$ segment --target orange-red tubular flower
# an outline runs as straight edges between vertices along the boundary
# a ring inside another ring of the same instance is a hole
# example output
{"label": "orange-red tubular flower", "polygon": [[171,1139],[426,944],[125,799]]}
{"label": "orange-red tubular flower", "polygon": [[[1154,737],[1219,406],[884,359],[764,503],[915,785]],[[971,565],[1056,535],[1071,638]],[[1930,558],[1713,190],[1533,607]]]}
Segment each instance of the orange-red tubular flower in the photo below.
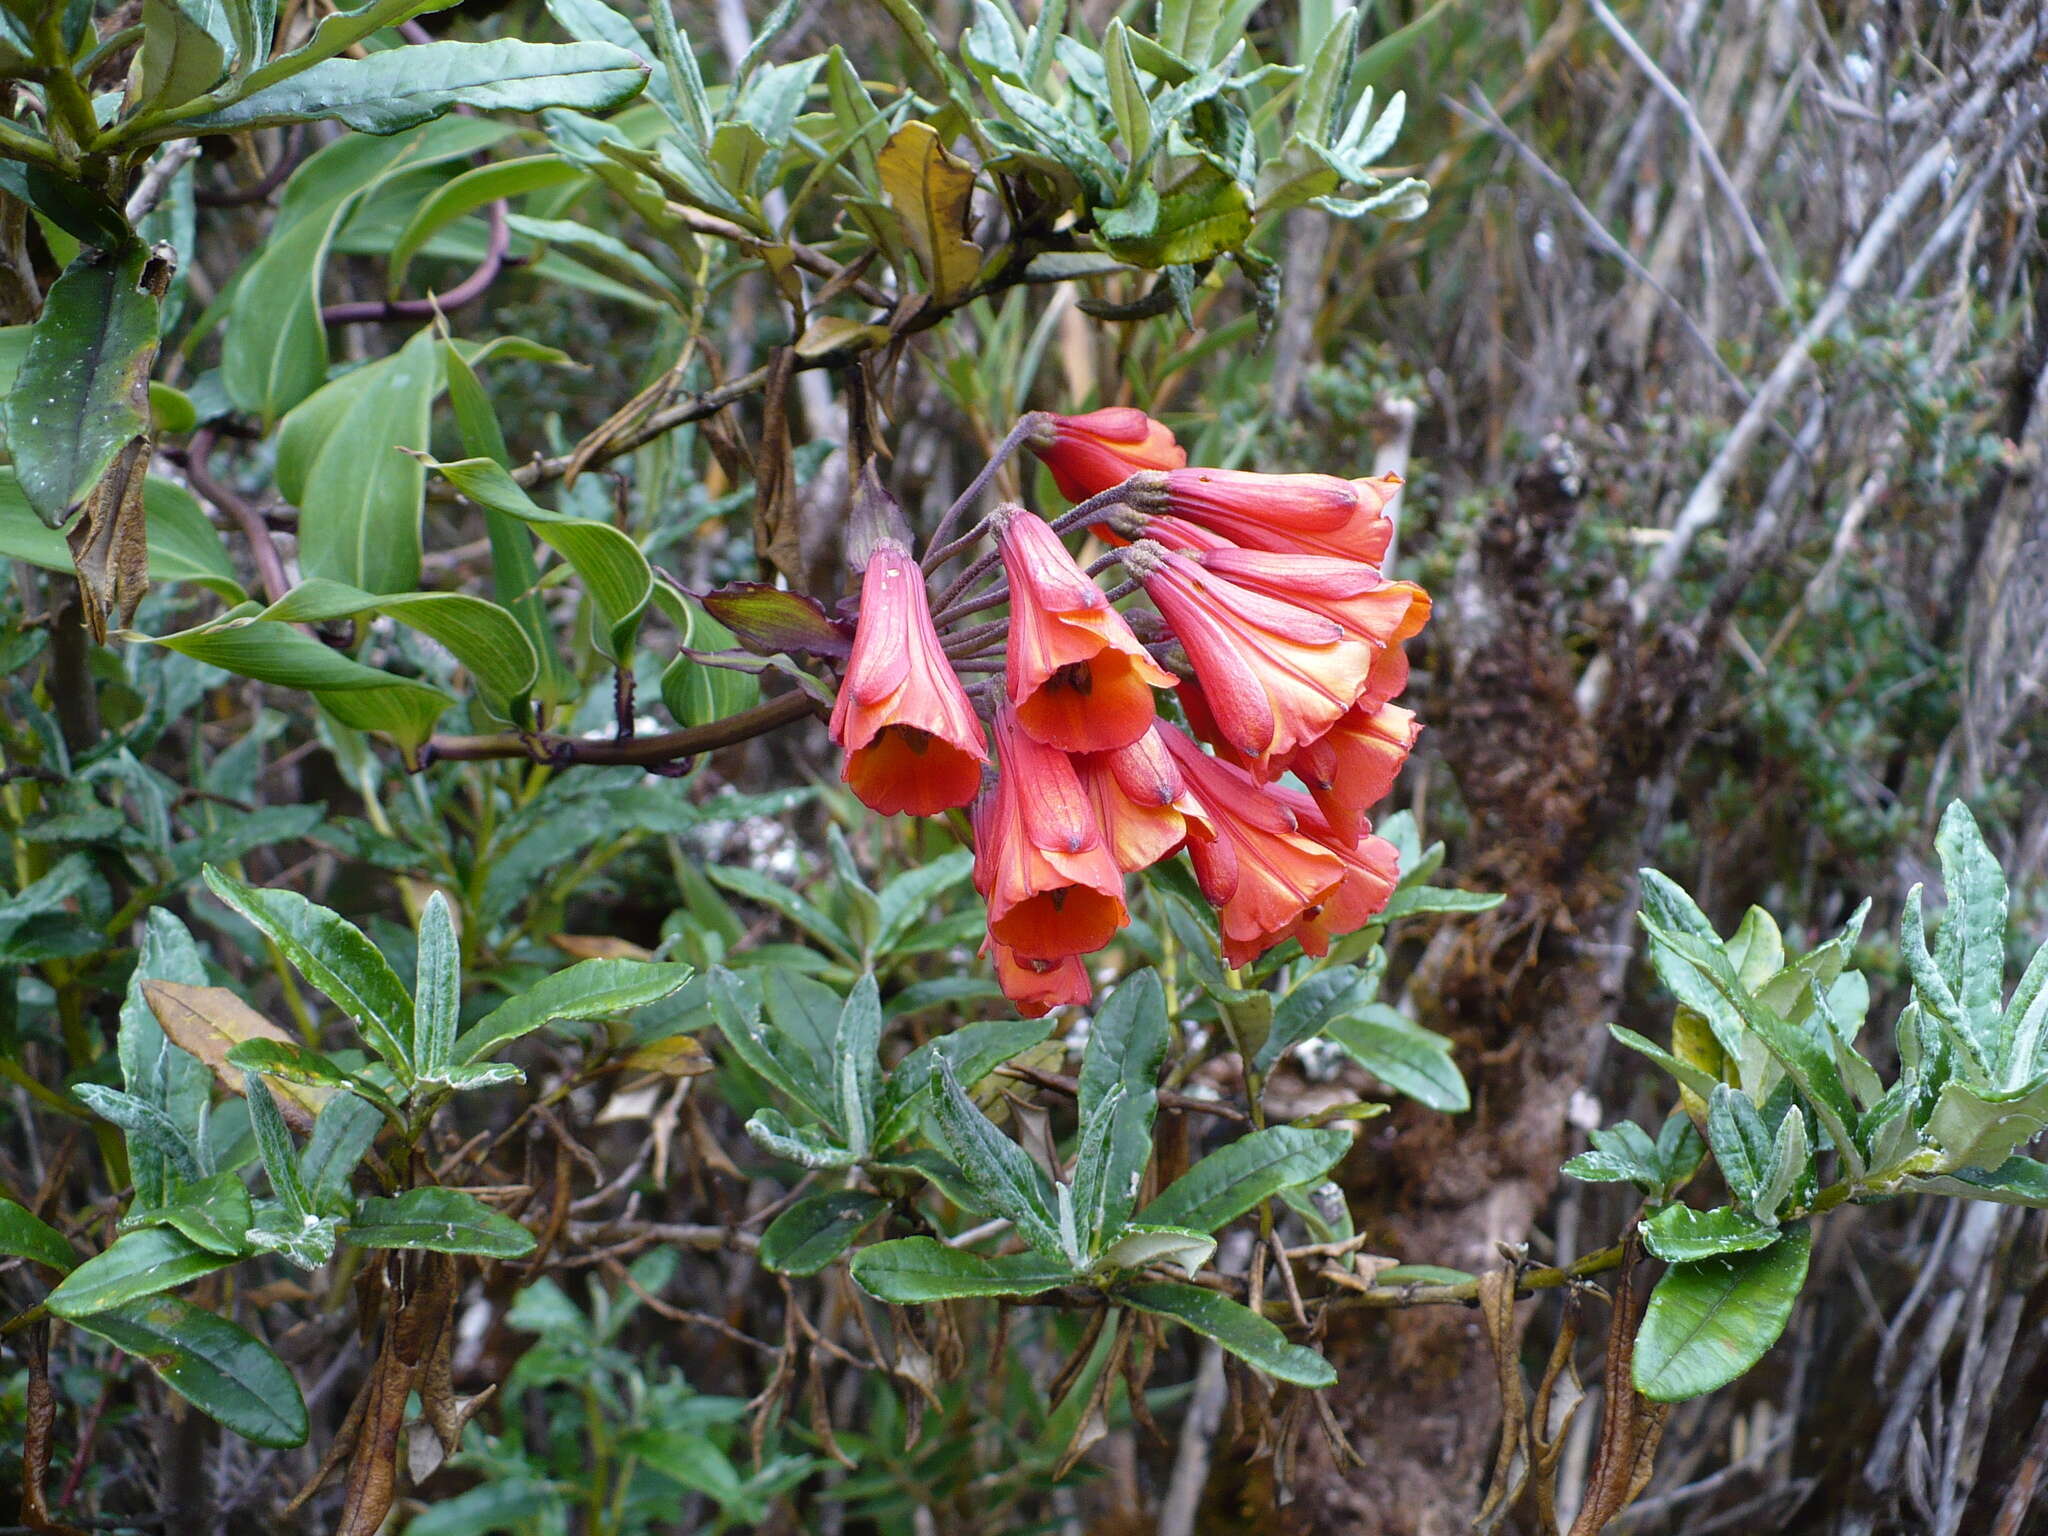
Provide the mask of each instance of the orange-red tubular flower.
{"label": "orange-red tubular flower", "polygon": [[1038,741],[1065,751],[1105,751],[1126,746],[1144,735],[1156,717],[1152,689],[1176,686],[1176,678],[1153,661],[1124,621],[1046,523],[1017,507],[996,514],[999,548],[1009,584],[1011,621],[1006,660],[1007,693],[1022,728]]}
{"label": "orange-red tubular flower", "polygon": [[1318,926],[1325,904],[1338,896],[1348,874],[1343,858],[1299,831],[1294,813],[1242,769],[1207,754],[1177,728],[1162,726],[1159,733],[1195,795],[1208,811],[1217,835],[1210,842],[1191,838],[1187,847],[1203,895],[1218,907],[1223,952],[1228,965],[1241,966],[1290,937],[1299,937],[1311,954],[1327,953],[1327,931]]}
{"label": "orange-red tubular flower", "polygon": [[1022,961],[1007,947],[991,940],[986,947],[992,956],[999,986],[1022,1017],[1037,1018],[1057,1007],[1067,1005],[1085,1006],[1092,999],[1092,988],[1085,966],[1077,955],[1051,961]]}
{"label": "orange-red tubular flower", "polygon": [[1185,466],[1187,458],[1170,429],[1133,407],[1107,408],[1076,416],[1049,416],[1047,428],[1028,445],[1048,467],[1061,494],[1072,502],[1081,502],[1126,480],[1132,474],[1146,470],[1171,471]]}
{"label": "orange-red tubular flower", "polygon": [[1382,648],[1410,639],[1425,626],[1432,608],[1428,593],[1412,582],[1386,580],[1374,567],[1359,562],[1315,555],[1289,554],[1235,547],[1206,550],[1195,557],[1204,568],[1251,590],[1292,603],[1335,620],[1356,637]]}
{"label": "orange-red tubular flower", "polygon": [[1034,741],[1019,725],[1009,707],[997,711],[995,730],[999,769],[995,783],[984,791],[975,808],[975,886],[988,901],[990,938],[1025,962],[1054,961],[1101,948],[1128,920],[1120,874],[1068,755]]}
{"label": "orange-red tubular flower", "polygon": [[1364,812],[1386,796],[1423,728],[1410,711],[1390,702],[1371,707],[1361,702],[1322,737],[1293,753],[1283,766],[1301,780],[1336,836],[1356,840],[1364,831]]}
{"label": "orange-red tubular flower", "polygon": [[917,562],[900,542],[888,539],[876,547],[864,573],[861,610],[846,672],[830,721],[831,738],[847,753],[841,775],[865,805],[882,814],[931,815],[969,803],[975,796],[987,758],[986,739],[963,688],[945,656],[930,613],[928,594]]}
{"label": "orange-red tubular flower", "polygon": [[1388,841],[1375,835],[1349,836],[1335,830],[1307,795],[1277,786],[1268,791],[1293,818],[1300,832],[1339,858],[1344,871],[1340,886],[1314,914],[1305,917],[1296,935],[1307,953],[1325,954],[1331,939],[1359,931],[1385,908],[1399,881],[1399,851]]}
{"label": "orange-red tubular flower", "polygon": [[1179,468],[1167,473],[1167,513],[1246,547],[1279,552],[1316,554],[1380,565],[1390,545],[1394,526],[1383,510],[1402,484],[1397,476],[1349,480],[1324,474],[1274,474],[1207,468]]}
{"label": "orange-red tubular flower", "polygon": [[1138,577],[1187,655],[1222,740],[1268,780],[1278,771],[1273,762],[1327,733],[1366,687],[1376,653],[1375,647],[1348,634],[1344,626],[1332,618],[1250,590],[1212,572],[1190,558],[1143,539],[1124,555],[1125,567]]}
{"label": "orange-red tubular flower", "polygon": [[1115,861],[1125,873],[1135,872],[1168,858],[1191,838],[1205,841],[1216,835],[1206,810],[1187,791],[1184,778],[1155,725],[1136,741],[1115,751],[1075,756],[1074,764]]}

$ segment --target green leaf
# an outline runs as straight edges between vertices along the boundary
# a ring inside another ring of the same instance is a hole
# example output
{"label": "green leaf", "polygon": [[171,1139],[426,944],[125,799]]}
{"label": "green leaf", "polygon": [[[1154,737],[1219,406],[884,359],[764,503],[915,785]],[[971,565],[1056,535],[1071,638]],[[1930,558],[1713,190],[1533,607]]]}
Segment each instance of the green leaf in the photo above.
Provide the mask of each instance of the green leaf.
{"label": "green leaf", "polygon": [[51,1312],[60,1317],[75,1319],[113,1308],[126,1302],[182,1286],[226,1266],[232,1260],[208,1251],[172,1229],[152,1228],[121,1235],[108,1249],[77,1266],[46,1299]]}
{"label": "green leaf", "polygon": [[1774,1136],[1771,1157],[1771,1175],[1752,1203],[1757,1216],[1767,1220],[1774,1219],[1788,1197],[1808,1170],[1810,1155],[1804,1114],[1795,1105],[1789,1107]]}
{"label": "green leaf", "polygon": [[394,1198],[371,1197],[360,1202],[344,1233],[348,1243],[359,1248],[410,1249],[502,1259],[520,1258],[536,1246],[532,1232],[463,1191],[431,1185],[407,1190]]}
{"label": "green leaf", "polygon": [[227,69],[226,39],[214,35],[204,23],[209,15],[219,15],[211,4],[194,14],[182,0],[144,0],[140,17],[144,33],[141,55],[142,78],[137,107],[142,110],[177,106],[214,88]]}
{"label": "green leaf", "polygon": [[948,1247],[926,1236],[885,1241],[862,1248],[851,1261],[850,1272],[863,1289],[881,1301],[904,1306],[967,1298],[1034,1296],[1069,1282],[1074,1277],[1064,1263],[1031,1252],[990,1257]]}
{"label": "green leaf", "polygon": [[1355,1013],[1331,1020],[1322,1032],[1388,1086],[1434,1109],[1457,1114],[1470,1108],[1469,1094],[1461,1074],[1452,1059],[1449,1041],[1407,1019],[1389,1005],[1371,1002]]}
{"label": "green leaf", "polygon": [[[148,912],[138,956],[121,1003],[116,1048],[123,1079],[130,1094],[164,1113],[178,1129],[181,1139],[196,1143],[202,1132],[214,1078],[209,1068],[167,1039],[145,996],[144,985],[151,980],[204,986],[209,978],[195,942],[178,918],[161,907]],[[167,1197],[170,1169],[163,1155],[130,1145],[130,1162],[137,1205],[155,1205]]]}
{"label": "green leaf", "polygon": [[471,1064],[550,1022],[600,1019],[648,1005],[674,994],[695,974],[688,964],[599,958],[582,961],[539,981],[530,989],[498,1006],[455,1040],[451,1059],[458,1064]]}
{"label": "green leaf", "polygon": [[1657,1257],[1673,1263],[1698,1261],[1729,1253],[1765,1249],[1779,1240],[1780,1233],[1775,1223],[1765,1223],[1730,1205],[1703,1212],[1678,1203],[1664,1208],[1641,1226],[1647,1245]]}
{"label": "green leaf", "polygon": [[1995,1071],[2005,1067],[2013,1035],[2002,1008],[2008,892],[2004,874],[1966,805],[1960,799],[1947,805],[1935,839],[1949,904],[1936,940],[1935,956],[1959,1008],[1955,1021],[1975,1043],[1979,1054]]}
{"label": "green leaf", "polygon": [[273,1190],[289,1217],[302,1219],[314,1214],[309,1198],[300,1178],[296,1151],[284,1120],[268,1087],[257,1073],[245,1070],[243,1077],[244,1096],[248,1105],[250,1125],[265,1172],[269,1176]]}
{"label": "green leaf", "polygon": [[1303,1387],[1322,1388],[1336,1384],[1336,1372],[1322,1356],[1312,1349],[1288,1343],[1280,1329],[1268,1320],[1217,1292],[1178,1283],[1145,1283],[1122,1286],[1115,1293],[1116,1300],[1180,1322],[1272,1377]]}
{"label": "green leaf", "polygon": [[804,1197],[778,1215],[762,1234],[759,1251],[760,1262],[775,1272],[804,1276],[816,1274],[840,1255],[858,1232],[888,1208],[891,1202],[879,1196],[856,1190],[840,1190]]}
{"label": "green leaf", "polygon": [[879,955],[889,955],[923,918],[931,903],[941,894],[959,884],[971,874],[973,863],[972,850],[956,849],[891,879],[879,893],[878,928],[874,951]]}
{"label": "green leaf", "polygon": [[444,894],[436,889],[424,904],[418,925],[413,1037],[410,1050],[422,1079],[433,1080],[454,1063],[453,1053],[461,1006],[461,978],[459,945],[451,910]]}
{"label": "green leaf", "polygon": [[1635,1182],[1648,1194],[1660,1189],[1664,1182],[1664,1163],[1657,1146],[1645,1130],[1630,1120],[1611,1127],[1594,1129],[1588,1134],[1593,1148],[1568,1160],[1561,1169],[1566,1175],[1584,1182]]}
{"label": "green leaf", "polygon": [[1943,1152],[1944,1170],[1996,1168],[2048,1126],[2048,1074],[2032,1083],[2010,1092],[1987,1092],[1955,1079],[1943,1086],[1925,1126],[1924,1137]]}
{"label": "green leaf", "polygon": [[1334,966],[1313,973],[1288,990],[1277,1004],[1269,1033],[1251,1060],[1254,1071],[1268,1073],[1294,1045],[1321,1034],[1328,1022],[1355,1001],[1362,1002],[1370,998],[1369,986],[1377,986],[1378,967],[1369,973],[1355,966]]}
{"label": "green leaf", "polygon": [[1144,163],[1151,145],[1153,128],[1151,105],[1144,94],[1138,78],[1137,64],[1132,56],[1128,31],[1120,18],[1113,18],[1104,35],[1101,52],[1107,71],[1111,107],[1129,164],[1135,169]]}
{"label": "green leaf", "polygon": [[951,1063],[956,1078],[970,1090],[998,1066],[1044,1040],[1052,1030],[1049,1020],[987,1020],[968,1025],[919,1047],[895,1067],[879,1097],[874,1145],[881,1149],[892,1145],[910,1132],[931,1088],[938,1080],[938,1064],[941,1056]]}
{"label": "green leaf", "polygon": [[[326,261],[335,238],[365,193],[394,176],[484,148],[505,130],[481,119],[461,119],[394,139],[347,135],[311,155],[287,181],[277,216],[261,249],[239,274],[228,300],[220,377],[233,404],[273,422],[310,395],[325,382],[328,357],[326,330],[321,317],[321,297]],[[340,18],[329,17],[322,31]]]}
{"label": "green leaf", "polygon": [[1054,1193],[1044,1173],[1017,1144],[1001,1133],[963,1092],[950,1064],[942,1058],[931,1107],[946,1150],[988,1206],[1011,1220],[1020,1235],[1041,1254],[1056,1262],[1066,1258],[1054,1214]]}
{"label": "green leaf", "polygon": [[1718,1083],[1711,1091],[1707,1124],[1708,1139],[1718,1165],[1736,1199],[1744,1206],[1755,1210],[1759,1195],[1772,1181],[1775,1172],[1774,1139],[1746,1094]]}
{"label": "green leaf", "polygon": [[1283,1189],[1320,1179],[1341,1160],[1352,1144],[1351,1135],[1343,1129],[1278,1126],[1253,1131],[1195,1163],[1140,1212],[1137,1220],[1145,1225],[1179,1227],[1212,1233]]}
{"label": "green leaf", "polygon": [[247,1235],[255,1220],[249,1192],[237,1174],[221,1173],[184,1188],[175,1203],[129,1214],[122,1227],[169,1226],[203,1249],[231,1259],[246,1257],[253,1251]]}
{"label": "green leaf", "polygon": [[1698,1396],[1734,1381],[1758,1361],[1783,1332],[1806,1275],[1811,1247],[1811,1232],[1803,1228],[1790,1231],[1769,1248],[1672,1266],[1655,1287],[1635,1344],[1632,1374],[1636,1388],[1652,1401],[1675,1402]]}
{"label": "green leaf", "polygon": [[67,1275],[78,1263],[78,1256],[71,1243],[61,1233],[32,1214],[23,1206],[9,1199],[0,1198],[0,1255],[26,1258]]}
{"label": "green leaf", "polygon": [[605,658],[619,664],[630,656],[633,640],[654,589],[654,576],[645,556],[629,537],[608,523],[550,512],[533,501],[504,468],[486,457],[448,463],[425,461],[479,505],[526,522],[575,569],[596,608],[595,641]]}
{"label": "green leaf", "polygon": [[842,927],[802,894],[754,870],[739,866],[711,866],[705,871],[717,885],[779,913],[850,962],[857,960],[859,948]]}
{"label": "green leaf", "polygon": [[405,279],[413,258],[441,231],[456,220],[495,201],[566,185],[583,179],[586,173],[558,155],[542,154],[479,166],[452,178],[420,202],[392,244],[386,271],[387,291],[395,297],[403,293]]}
{"label": "green leaf", "polygon": [[834,1049],[836,1101],[841,1129],[856,1160],[866,1158],[872,1145],[877,1095],[881,1072],[879,1054],[882,1020],[878,986],[873,972],[863,972],[855,983],[839,1015]]}
{"label": "green leaf", "polygon": [[413,1065],[405,1044],[413,1034],[413,1003],[400,981],[376,946],[347,920],[291,891],[253,888],[208,865],[203,872],[206,883],[218,898],[268,936],[301,974],[349,1016],[404,1084],[414,1081]]}
{"label": "green leaf", "polygon": [[141,388],[158,344],[159,300],[143,285],[153,257],[138,241],[118,251],[87,247],[51,287],[4,405],[7,438],[21,489],[42,521],[52,529],[62,525],[111,468],[120,452],[151,429]]}
{"label": "green leaf", "polygon": [[758,993],[734,973],[716,966],[709,975],[708,988],[713,1018],[733,1050],[747,1066],[819,1120],[830,1125],[834,1120],[832,1090],[825,1080],[813,1055],[796,1041],[765,1023]]}
{"label": "green leaf", "polygon": [[173,1296],[137,1301],[73,1320],[74,1324],[147,1364],[168,1386],[227,1428],[256,1444],[287,1449],[304,1443],[309,1430],[305,1404],[290,1370],[270,1350],[233,1323]]}
{"label": "green leaf", "polygon": [[163,1165],[183,1179],[197,1179],[200,1175],[199,1156],[194,1135],[178,1125],[167,1113],[141,1098],[97,1084],[82,1083],[73,1088],[73,1095],[99,1116],[120,1127],[126,1135],[132,1157],[144,1153],[161,1160]]}
{"label": "green leaf", "polygon": [[1705,1071],[1685,1061],[1636,1032],[1614,1024],[1608,1024],[1609,1034],[1621,1044],[1644,1055],[1674,1077],[1678,1082],[1704,1099],[1711,1095],[1720,1081]]}
{"label": "green leaf", "polygon": [[1379,916],[1379,921],[1389,923],[1401,917],[1452,913],[1466,914],[1487,911],[1499,906],[1505,899],[1504,893],[1470,891],[1448,887],[1414,886],[1397,889]]}
{"label": "green leaf", "polygon": [[1194,1276],[1215,1252],[1216,1240],[1204,1232],[1181,1227],[1134,1223],[1124,1227],[1112,1242],[1093,1261],[1092,1270],[1098,1273],[1159,1267],[1176,1267],[1187,1277]]}
{"label": "green leaf", "polygon": [[525,632],[512,613],[492,602],[463,593],[399,592],[381,596],[334,580],[314,579],[301,584],[261,613],[259,621],[315,624],[334,619],[383,614],[421,632],[445,647],[467,669],[486,705],[500,718],[511,718],[511,701],[522,697],[534,686],[539,661]]}
{"label": "green leaf", "polygon": [[276,484],[284,496],[300,509],[300,562],[305,575],[376,593],[406,593],[420,585],[424,466],[409,451],[428,446],[432,405],[442,386],[440,359],[431,327],[417,332],[398,353],[346,374],[312,393],[283,419],[277,440]]}
{"label": "green leaf", "polygon": [[1951,1175],[1917,1178],[1912,1187],[1952,1196],[2048,1209],[2048,1164],[2026,1157],[2014,1157],[1993,1170],[1965,1170]]}
{"label": "green leaf", "polygon": [[[1084,1249],[1118,1232],[1129,1218],[1151,1150],[1158,1078],[1170,1040],[1164,991],[1155,971],[1147,968],[1124,978],[1093,1018],[1079,1076],[1077,1106],[1084,1143],[1094,1138],[1101,1147],[1099,1171],[1091,1173],[1089,1197],[1080,1206],[1088,1227],[1082,1235]],[[1097,1136],[1098,1121],[1110,1122]]]}
{"label": "green leaf", "polygon": [[361,59],[332,58],[220,109],[145,136],[150,139],[226,132],[327,118],[369,134],[392,134],[428,121],[461,105],[481,111],[531,112],[556,107],[598,112],[614,108],[641,91],[649,71],[634,55],[605,43],[548,44],[501,40],[485,43],[438,41],[375,53]]}
{"label": "green leaf", "polygon": [[357,663],[290,625],[273,621],[253,621],[253,610],[164,637],[128,635],[128,639],[160,645],[244,677],[312,693],[323,709],[346,727],[388,733],[410,758],[427,739],[436,721],[453,701],[440,690]]}
{"label": "green leaf", "polygon": [[836,1169],[850,1167],[858,1160],[852,1151],[832,1140],[827,1131],[819,1127],[794,1125],[777,1109],[765,1106],[748,1119],[744,1127],[750,1139],[772,1155],[811,1169]]}

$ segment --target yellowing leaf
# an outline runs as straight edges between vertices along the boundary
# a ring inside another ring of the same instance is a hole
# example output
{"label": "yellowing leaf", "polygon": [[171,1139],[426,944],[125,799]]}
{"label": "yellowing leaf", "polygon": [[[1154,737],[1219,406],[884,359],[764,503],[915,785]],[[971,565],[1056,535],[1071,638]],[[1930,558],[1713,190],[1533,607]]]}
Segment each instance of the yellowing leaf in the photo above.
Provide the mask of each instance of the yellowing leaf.
{"label": "yellowing leaf", "polygon": [[629,940],[612,935],[581,935],[564,933],[551,936],[550,943],[575,959],[619,959],[651,961],[655,958],[653,952]]}
{"label": "yellowing leaf", "polygon": [[[268,1040],[294,1046],[301,1043],[265,1018],[229,989],[153,980],[143,982],[143,995],[169,1040],[207,1065],[231,1092],[243,1093],[243,1071],[226,1060],[231,1048],[250,1040]],[[312,1121],[336,1090],[315,1085],[290,1082],[266,1075],[265,1079],[287,1120],[302,1131],[310,1130]]]}
{"label": "yellowing leaf", "polygon": [[981,251],[968,236],[974,168],[944,148],[935,130],[927,123],[912,120],[894,132],[876,159],[884,193],[923,269],[933,298],[948,303],[971,287],[981,265]]}

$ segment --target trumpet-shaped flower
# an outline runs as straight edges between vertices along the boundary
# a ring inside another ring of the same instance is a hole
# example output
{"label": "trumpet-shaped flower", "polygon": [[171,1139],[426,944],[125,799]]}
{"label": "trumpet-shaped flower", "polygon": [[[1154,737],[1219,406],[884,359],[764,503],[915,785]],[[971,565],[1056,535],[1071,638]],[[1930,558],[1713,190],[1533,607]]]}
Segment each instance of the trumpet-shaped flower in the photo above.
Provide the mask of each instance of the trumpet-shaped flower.
{"label": "trumpet-shaped flower", "polygon": [[1120,873],[1103,837],[1092,806],[1067,755],[1030,738],[1006,705],[996,714],[997,777],[976,804],[974,883],[988,903],[990,938],[1025,962],[1049,962],[1101,948],[1128,920]]}
{"label": "trumpet-shaped flower", "polygon": [[1058,1006],[1088,1004],[1093,990],[1085,967],[1078,956],[1072,955],[1056,960],[1029,961],[1020,959],[1007,947],[991,939],[985,947],[993,959],[998,985],[1022,1017],[1038,1018]]}
{"label": "trumpet-shaped flower", "polygon": [[1383,510],[1400,488],[1399,477],[1347,479],[1323,474],[1274,474],[1207,468],[1179,468],[1167,473],[1166,507],[1170,515],[1249,548],[1279,552],[1315,554],[1380,565],[1390,545],[1394,526]]}
{"label": "trumpet-shaped flower", "polygon": [[1398,850],[1386,840],[1366,831],[1352,836],[1333,827],[1310,797],[1277,785],[1268,791],[1292,817],[1300,833],[1332,853],[1343,865],[1343,877],[1336,891],[1324,902],[1318,912],[1305,919],[1295,935],[1309,954],[1325,954],[1331,940],[1360,930],[1385,908],[1400,878]]}
{"label": "trumpet-shaped flower", "polygon": [[1117,485],[1135,473],[1147,470],[1169,471],[1184,467],[1188,459],[1170,429],[1135,408],[1113,407],[1075,416],[1048,415],[1045,428],[1028,445],[1047,465],[1061,494],[1076,504]]}
{"label": "trumpet-shaped flower", "polygon": [[1124,555],[1125,567],[1139,578],[1186,653],[1222,741],[1269,780],[1277,770],[1273,762],[1325,734],[1350,707],[1368,683],[1376,647],[1351,635],[1336,619],[1251,590],[1206,569],[1194,559],[1141,540]]}
{"label": "trumpet-shaped flower", "polygon": [[1411,711],[1389,702],[1370,707],[1362,701],[1338,721],[1326,734],[1290,755],[1282,766],[1306,784],[1309,793],[1336,836],[1355,839],[1363,833],[1365,811],[1385,797],[1418,738],[1422,727]]}
{"label": "trumpet-shaped flower", "polygon": [[1316,555],[1289,554],[1237,547],[1206,550],[1194,557],[1206,569],[1252,591],[1293,603],[1337,621],[1352,635],[1383,649],[1412,637],[1424,627],[1431,612],[1431,600],[1421,587],[1411,582],[1386,580],[1374,567],[1359,562]]}
{"label": "trumpet-shaped flower", "polygon": [[1190,840],[1188,850],[1203,895],[1218,907],[1224,959],[1239,967],[1290,937],[1299,937],[1312,954],[1327,952],[1327,932],[1318,926],[1326,904],[1338,896],[1348,875],[1344,859],[1299,830],[1294,813],[1242,769],[1205,753],[1180,730],[1162,725],[1159,732],[1195,796],[1208,812],[1216,833],[1212,841]]}
{"label": "trumpet-shaped flower", "polygon": [[1191,838],[1204,841],[1216,835],[1208,814],[1188,791],[1183,777],[1156,725],[1132,743],[1114,751],[1076,756],[1073,762],[1115,861],[1125,873],[1135,872],[1166,859]]}
{"label": "trumpet-shaped flower", "polygon": [[865,804],[880,814],[932,815],[971,802],[988,756],[985,736],[961,684],[945,656],[931,616],[927,591],[918,563],[900,542],[887,539],[875,548],[864,573],[861,610],[846,671],[831,718],[831,737],[846,753],[841,775]]}
{"label": "trumpet-shaped flower", "polygon": [[1047,524],[1019,508],[1007,508],[996,514],[999,548],[1009,584],[1011,621],[1006,660],[1007,693],[1021,726],[1036,740],[1065,751],[1105,751],[1125,746],[1145,735],[1155,717],[1152,689],[1175,686],[1176,679],[1156,663]]}

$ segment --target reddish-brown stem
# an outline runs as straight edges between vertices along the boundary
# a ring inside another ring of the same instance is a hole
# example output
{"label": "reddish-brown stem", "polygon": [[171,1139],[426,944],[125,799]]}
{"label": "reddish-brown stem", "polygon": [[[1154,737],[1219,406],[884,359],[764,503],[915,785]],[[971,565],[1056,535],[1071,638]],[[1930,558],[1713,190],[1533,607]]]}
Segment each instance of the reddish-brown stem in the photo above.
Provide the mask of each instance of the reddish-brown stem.
{"label": "reddish-brown stem", "polygon": [[792,692],[767,701],[754,708],[702,726],[622,740],[596,740],[535,733],[506,732],[491,735],[434,737],[421,748],[417,766],[422,769],[437,761],[473,761],[522,759],[557,767],[576,765],[653,767],[724,748],[780,728],[818,710],[816,702],[803,692]]}
{"label": "reddish-brown stem", "polygon": [[422,299],[413,299],[353,302],[326,306],[320,314],[324,325],[409,319],[425,320],[463,307],[482,297],[503,271],[510,236],[507,204],[502,199],[490,204],[490,231],[485,255],[475,270],[459,284],[441,294]]}
{"label": "reddish-brown stem", "polygon": [[290,588],[291,584],[279,553],[260,512],[247,501],[212,476],[209,456],[217,441],[216,429],[210,424],[196,430],[187,451],[186,474],[195,492],[233,518],[249,543],[260,583],[269,601],[278,602]]}

